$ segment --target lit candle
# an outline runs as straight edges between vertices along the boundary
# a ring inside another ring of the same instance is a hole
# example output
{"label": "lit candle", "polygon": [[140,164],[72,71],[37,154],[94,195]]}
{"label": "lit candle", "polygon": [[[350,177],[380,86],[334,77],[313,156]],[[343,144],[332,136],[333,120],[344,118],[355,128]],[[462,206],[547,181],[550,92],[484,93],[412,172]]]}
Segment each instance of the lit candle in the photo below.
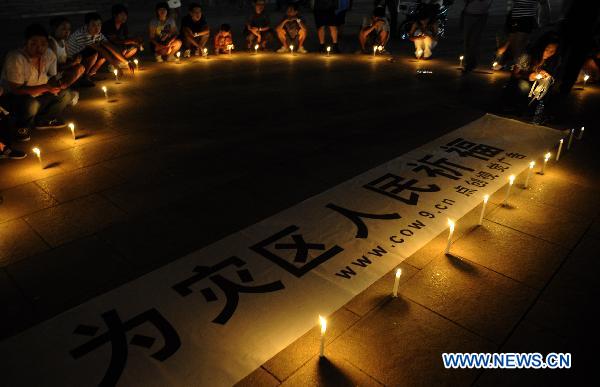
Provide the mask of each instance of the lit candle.
{"label": "lit candle", "polygon": [[139,61],[137,58],[133,60],[134,63],[136,67],[136,70],[139,70]]}
{"label": "lit candle", "polygon": [[327,46],[326,48],[327,56],[330,56],[331,46]]}
{"label": "lit candle", "polygon": [[452,241],[452,238],[455,226],[455,222],[450,219],[448,219],[449,231],[446,249],[445,249],[444,253],[447,254],[449,253]]}
{"label": "lit candle", "polygon": [[235,47],[233,46],[235,45],[231,44],[227,46],[228,50],[228,54],[230,54],[231,56],[232,50]]}
{"label": "lit candle", "polygon": [[494,61],[492,65],[493,70],[494,69],[498,66],[498,62],[496,61]]}
{"label": "lit candle", "polygon": [[256,43],[254,47],[255,53],[256,54],[258,53],[259,45],[257,44]]}
{"label": "lit candle", "polygon": [[489,195],[487,194],[485,194],[483,198],[483,203],[481,212],[479,220],[478,225],[482,225],[483,218],[485,213],[486,206],[489,199]]}
{"label": "lit candle", "polygon": [[584,129],[586,129],[582,126],[579,133],[578,138],[578,140],[581,140],[583,136],[584,132]]}
{"label": "lit candle", "polygon": [[68,125],[69,128],[72,134],[73,139],[76,140],[75,131],[75,124],[72,122],[71,121]]}
{"label": "lit candle", "polygon": [[528,187],[528,185],[531,173],[535,165],[535,161],[531,161],[529,164],[529,168],[527,173],[525,182],[524,187],[526,190]]}
{"label": "lit candle", "polygon": [[102,90],[104,93],[106,100],[108,97],[108,90],[106,86],[102,86]]}
{"label": "lit candle", "polygon": [[544,175],[546,166],[549,159],[550,159],[551,155],[551,153],[549,152],[545,154],[544,161],[542,165],[542,167],[540,173],[542,175]]}
{"label": "lit candle", "polygon": [[564,140],[560,138],[559,145],[556,157],[556,161],[559,161],[561,153]]}
{"label": "lit candle", "polygon": [[37,156],[40,166],[43,169],[41,154],[41,150],[37,147],[33,147],[35,148],[32,148],[33,153]]}
{"label": "lit candle", "polygon": [[401,268],[397,268],[397,269],[395,273],[395,279],[393,289],[393,293],[392,295],[395,299],[398,295],[399,282],[402,271]]}
{"label": "lit candle", "polygon": [[179,63],[180,61],[181,52],[179,50],[176,54],[176,62]]}
{"label": "lit candle", "polygon": [[114,77],[115,77],[115,81],[117,82],[119,81],[118,76],[118,69],[115,68],[113,71]]}
{"label": "lit candle", "polygon": [[208,50],[207,48],[203,48],[202,53],[204,57],[208,59]]}
{"label": "lit candle", "polygon": [[373,46],[373,56],[376,56],[377,50],[377,46]]}
{"label": "lit candle", "polygon": [[585,88],[586,84],[589,79],[589,75],[587,74],[585,74],[583,78],[584,79],[584,83],[583,87]]}
{"label": "lit candle", "polygon": [[571,129],[570,131],[569,138],[567,146],[567,150],[571,150],[569,149],[571,148],[574,135],[574,130],[576,129]]}
{"label": "lit candle", "polygon": [[538,80],[542,79],[542,75],[539,73],[538,73],[535,78],[537,79],[535,80]]}
{"label": "lit candle", "polygon": [[294,45],[290,45],[289,48],[292,55],[293,55],[294,51]]}
{"label": "lit candle", "polygon": [[380,54],[383,50],[385,48],[381,45],[377,47],[377,48]]}
{"label": "lit candle", "polygon": [[511,189],[513,185],[515,179],[515,175],[510,175],[509,178],[509,185],[508,185],[506,194],[505,198],[503,202],[503,206],[507,206],[508,204],[508,199],[510,195]]}
{"label": "lit candle", "polygon": [[459,58],[460,62],[460,67],[464,66],[463,65],[464,56],[462,54]]}
{"label": "lit candle", "polygon": [[320,357],[324,357],[325,334],[327,326],[327,322],[325,318],[319,315],[320,327],[321,327],[320,344]]}

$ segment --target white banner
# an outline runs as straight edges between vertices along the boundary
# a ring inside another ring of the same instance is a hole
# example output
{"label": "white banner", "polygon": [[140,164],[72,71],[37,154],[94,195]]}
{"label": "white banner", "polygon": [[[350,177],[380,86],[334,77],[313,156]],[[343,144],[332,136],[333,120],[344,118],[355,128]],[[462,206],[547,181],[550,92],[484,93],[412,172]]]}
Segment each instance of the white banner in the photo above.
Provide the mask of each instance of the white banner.
{"label": "white banner", "polygon": [[226,386],[238,381],[317,324],[317,316],[332,313],[447,228],[447,218],[458,219],[481,203],[484,194],[491,194],[507,183],[509,175],[525,171],[530,160],[538,160],[557,143],[562,134],[550,129],[488,115],[252,226],[94,299],[0,343],[2,385],[13,386],[56,385],[65,386],[125,385],[146,386],[184,385]]}

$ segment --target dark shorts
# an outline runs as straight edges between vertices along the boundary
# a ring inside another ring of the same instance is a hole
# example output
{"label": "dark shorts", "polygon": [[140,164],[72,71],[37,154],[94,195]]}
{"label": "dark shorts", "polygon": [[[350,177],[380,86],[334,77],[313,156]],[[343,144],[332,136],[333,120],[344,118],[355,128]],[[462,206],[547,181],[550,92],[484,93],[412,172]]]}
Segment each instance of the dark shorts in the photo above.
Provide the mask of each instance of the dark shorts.
{"label": "dark shorts", "polygon": [[98,51],[93,48],[88,46],[88,47],[85,48],[78,54],[82,56],[82,58],[88,58],[97,54],[98,54]]}
{"label": "dark shorts", "polygon": [[314,13],[316,27],[319,28],[325,26],[339,26],[345,24],[345,17],[346,11],[342,12],[336,15],[334,8],[329,10],[315,10]]}
{"label": "dark shorts", "polygon": [[537,20],[533,17],[517,17],[515,18],[510,18],[508,25],[508,32],[511,33],[521,32],[524,33],[530,33],[537,28]]}

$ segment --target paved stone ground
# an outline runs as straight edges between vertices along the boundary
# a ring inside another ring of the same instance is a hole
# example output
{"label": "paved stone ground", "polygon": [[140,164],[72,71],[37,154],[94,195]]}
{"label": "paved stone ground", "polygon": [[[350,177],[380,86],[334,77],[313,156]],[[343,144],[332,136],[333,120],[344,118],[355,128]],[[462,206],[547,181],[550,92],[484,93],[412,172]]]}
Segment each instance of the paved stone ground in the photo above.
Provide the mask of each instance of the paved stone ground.
{"label": "paved stone ground", "polygon": [[[407,44],[393,44],[394,60],[348,55],[325,58],[318,55],[290,56],[241,54],[160,66],[145,61],[141,72],[117,85],[107,74],[110,97],[106,101],[99,88],[83,91],[80,104],[67,115],[77,123],[79,139],[74,142],[68,131],[35,132],[31,144],[41,146],[47,169],[41,170],[35,158],[0,163],[0,297],[4,318],[0,319],[0,337],[6,337],[202,247],[469,122],[486,112],[498,112],[497,99],[508,74],[481,71],[463,78],[457,70],[460,40],[454,20],[436,58],[425,63],[412,60]],[[591,357],[586,356],[597,333],[588,316],[598,289],[594,286],[600,229],[597,173],[599,160],[594,153],[598,138],[598,87],[575,91],[556,114],[554,125],[559,129],[586,124],[586,136],[557,164],[552,164],[546,176],[534,176],[531,191],[515,190],[514,208],[504,209],[494,197],[482,228],[473,228],[479,208],[459,221],[460,238],[453,247],[454,258],[441,255],[445,238],[443,234],[404,262],[400,299],[390,299],[391,272],[330,317],[326,362],[318,362],[318,335],[316,327],[243,380],[242,385],[296,384],[359,385],[503,385],[516,382],[552,385],[591,369]],[[441,356],[442,351],[479,352],[575,352],[572,371],[509,371],[443,370]],[[494,31],[503,18],[490,18],[483,52],[492,52]],[[433,70],[433,75],[416,76],[417,68]],[[356,12],[345,33],[360,20]]]}

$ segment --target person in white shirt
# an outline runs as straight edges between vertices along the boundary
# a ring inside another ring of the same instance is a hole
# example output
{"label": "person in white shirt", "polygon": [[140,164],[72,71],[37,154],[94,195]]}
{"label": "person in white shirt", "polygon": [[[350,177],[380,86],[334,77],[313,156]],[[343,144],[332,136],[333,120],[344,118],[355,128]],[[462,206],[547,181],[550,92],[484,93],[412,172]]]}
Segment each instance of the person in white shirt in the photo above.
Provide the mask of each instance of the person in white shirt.
{"label": "person in white shirt", "polygon": [[57,72],[57,58],[53,51],[48,48],[48,34],[44,27],[38,24],[32,24],[26,28],[25,33],[26,44],[23,48],[11,51],[6,56],[1,75],[2,86],[8,91],[9,108],[15,115],[17,128],[16,139],[22,141],[29,141],[29,128],[44,129],[62,128],[66,126],[60,116],[67,105],[73,102],[74,94],[61,80],[56,78]]}
{"label": "person in white shirt", "polygon": [[51,33],[49,39],[49,46],[53,51],[57,57],[57,78],[58,76],[65,85],[70,86],[76,82],[85,72],[85,68],[81,63],[82,57],[79,55],[69,58],[67,54],[66,45],[66,41],[70,35],[71,31],[71,23],[65,16],[58,16],[50,19]]}

